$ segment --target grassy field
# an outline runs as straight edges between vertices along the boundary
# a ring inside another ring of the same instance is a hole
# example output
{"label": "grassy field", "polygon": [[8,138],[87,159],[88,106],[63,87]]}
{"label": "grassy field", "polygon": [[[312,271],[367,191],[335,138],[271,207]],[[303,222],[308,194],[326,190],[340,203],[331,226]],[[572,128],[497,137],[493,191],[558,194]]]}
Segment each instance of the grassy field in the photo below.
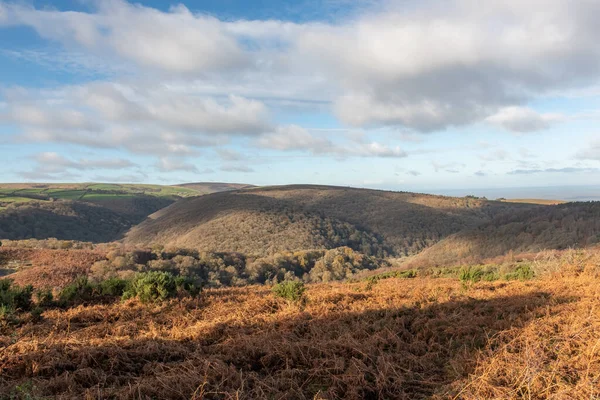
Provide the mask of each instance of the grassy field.
{"label": "grassy field", "polygon": [[136,196],[150,196],[174,199],[200,195],[201,193],[193,189],[184,187],[153,185],[117,184],[95,184],[83,183],[81,184],[0,184],[0,203],[4,204],[29,202],[33,200],[41,201],[62,200],[80,200],[90,202],[100,202],[105,203],[111,200],[117,200],[130,199]]}
{"label": "grassy field", "polygon": [[307,285],[303,301],[291,302],[275,297],[268,286],[205,290],[198,299],[185,298],[145,306],[136,300],[81,305],[68,308],[49,308],[37,319],[22,314],[20,324],[0,327],[0,398],[12,398],[217,399],[548,399],[594,399],[600,394],[600,256],[596,251],[578,252],[570,251],[551,257],[539,264],[538,279],[465,283],[465,279],[397,276],[373,281]]}

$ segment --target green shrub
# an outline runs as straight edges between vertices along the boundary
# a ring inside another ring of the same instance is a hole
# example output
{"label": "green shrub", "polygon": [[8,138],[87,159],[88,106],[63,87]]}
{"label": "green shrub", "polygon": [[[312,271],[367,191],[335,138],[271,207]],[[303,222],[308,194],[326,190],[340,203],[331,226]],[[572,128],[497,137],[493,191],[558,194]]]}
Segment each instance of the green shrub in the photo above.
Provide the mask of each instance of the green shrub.
{"label": "green shrub", "polygon": [[498,279],[498,274],[496,270],[479,266],[467,266],[460,269],[458,276],[459,280],[465,285],[470,284],[481,281],[493,281]]}
{"label": "green shrub", "polygon": [[195,297],[200,293],[200,288],[184,277],[176,277],[167,272],[155,271],[138,273],[132,280],[123,294],[122,299],[138,298],[142,303],[146,303],[162,301],[175,297],[181,294],[186,294]]}
{"label": "green shrub", "polygon": [[49,307],[53,305],[54,303],[54,299],[52,291],[49,289],[42,289],[44,290],[39,290],[34,293],[34,296],[36,301],[36,305],[39,307]]}
{"label": "green shrub", "polygon": [[63,305],[76,303],[90,301],[98,294],[97,286],[89,282],[87,277],[83,276],[78,278],[70,284],[64,287],[58,296],[59,300]]}
{"label": "green shrub", "polygon": [[32,300],[33,287],[29,285],[22,287],[13,284],[13,281],[9,279],[2,279],[0,282],[0,306],[12,311],[18,310],[25,311],[29,310],[31,307],[31,298]]}
{"label": "green shrub", "polygon": [[504,277],[507,280],[520,280],[522,281],[531,279],[536,275],[532,269],[529,265],[520,265],[513,271],[505,274]]}
{"label": "green shrub", "polygon": [[99,286],[100,288],[100,293],[105,296],[121,297],[128,287],[129,281],[119,278],[113,277],[100,282]]}
{"label": "green shrub", "polygon": [[272,288],[272,292],[278,297],[285,299],[289,302],[295,303],[300,302],[304,300],[304,294],[306,290],[303,282],[297,281],[288,280],[277,284]]}

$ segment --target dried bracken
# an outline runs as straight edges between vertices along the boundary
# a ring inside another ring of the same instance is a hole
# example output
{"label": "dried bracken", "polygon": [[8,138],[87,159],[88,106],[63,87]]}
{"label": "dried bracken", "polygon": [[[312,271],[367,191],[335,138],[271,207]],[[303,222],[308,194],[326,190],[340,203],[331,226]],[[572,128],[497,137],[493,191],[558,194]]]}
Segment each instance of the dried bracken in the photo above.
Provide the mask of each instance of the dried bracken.
{"label": "dried bracken", "polygon": [[579,267],[539,279],[525,282],[479,282],[465,290],[456,279],[386,279],[369,286],[366,282],[307,285],[307,303],[301,307],[274,297],[267,286],[207,290],[199,299],[182,299],[156,305],[143,305],[135,301],[45,311],[42,322],[24,324],[14,330],[6,329],[0,340],[0,397],[18,393],[59,398],[212,399],[268,398],[272,399],[463,398],[591,399],[598,395],[600,379],[600,290],[594,265],[587,265],[583,270]]}

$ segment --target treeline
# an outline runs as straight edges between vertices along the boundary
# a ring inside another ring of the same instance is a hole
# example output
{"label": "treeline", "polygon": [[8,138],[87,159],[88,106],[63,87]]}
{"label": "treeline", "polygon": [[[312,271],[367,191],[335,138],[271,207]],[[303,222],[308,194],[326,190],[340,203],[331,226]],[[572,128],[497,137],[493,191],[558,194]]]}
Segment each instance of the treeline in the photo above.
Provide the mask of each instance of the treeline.
{"label": "treeline", "polygon": [[360,271],[375,269],[389,264],[386,261],[357,252],[348,247],[340,247],[329,250],[308,250],[292,252],[282,252],[266,257],[252,258],[240,253],[215,253],[180,250],[167,252],[157,249],[153,251],[139,251],[125,252],[121,250],[114,250],[108,253],[106,259],[95,263],[91,268],[89,276],[90,281],[103,281],[113,278],[128,279],[140,272],[158,271],[165,272],[188,279],[200,286],[207,287],[240,286],[251,284],[273,284],[286,280],[301,280],[305,282],[326,282],[350,278]]}

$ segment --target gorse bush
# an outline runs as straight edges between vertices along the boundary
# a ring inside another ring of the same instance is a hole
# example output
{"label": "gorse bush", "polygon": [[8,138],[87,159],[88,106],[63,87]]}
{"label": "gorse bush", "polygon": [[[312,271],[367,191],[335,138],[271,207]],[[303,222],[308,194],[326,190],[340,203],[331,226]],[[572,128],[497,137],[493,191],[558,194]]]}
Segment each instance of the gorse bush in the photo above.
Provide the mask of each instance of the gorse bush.
{"label": "gorse bush", "polygon": [[114,277],[105,280],[99,283],[100,293],[104,296],[121,297],[126,290],[129,284],[129,281],[119,278]]}
{"label": "gorse bush", "polygon": [[89,281],[86,276],[78,278],[70,284],[64,287],[58,296],[59,302],[65,305],[81,302],[85,302],[93,300],[99,293],[97,286]]}
{"label": "gorse bush", "polygon": [[30,285],[22,287],[13,284],[13,281],[9,279],[2,279],[0,282],[0,307],[2,307],[5,312],[11,312],[16,310],[27,311],[31,309],[32,301],[33,287]]}
{"label": "gorse bush", "polygon": [[272,291],[276,296],[285,299],[289,302],[296,303],[300,302],[304,300],[304,294],[306,290],[304,283],[300,281],[296,281],[288,280],[289,281],[284,281],[273,286]]}
{"label": "gorse bush", "polygon": [[479,266],[468,266],[460,269],[458,276],[459,280],[465,285],[469,285],[481,281],[493,281],[498,279],[498,274],[496,270]]}
{"label": "gorse bush", "polygon": [[513,271],[505,274],[504,277],[507,280],[519,280],[523,281],[532,279],[535,275],[534,271],[530,266],[526,264],[527,265],[520,265]]}
{"label": "gorse bush", "polygon": [[52,291],[48,289],[42,289],[44,290],[39,290],[34,293],[35,302],[38,307],[48,307],[54,304],[54,297]]}
{"label": "gorse bush", "polygon": [[167,272],[155,271],[139,273],[130,281],[122,297],[124,300],[132,298],[138,298],[142,303],[146,303],[162,301],[184,294],[194,297],[200,293],[200,287],[194,284],[191,280],[184,277],[177,277]]}

